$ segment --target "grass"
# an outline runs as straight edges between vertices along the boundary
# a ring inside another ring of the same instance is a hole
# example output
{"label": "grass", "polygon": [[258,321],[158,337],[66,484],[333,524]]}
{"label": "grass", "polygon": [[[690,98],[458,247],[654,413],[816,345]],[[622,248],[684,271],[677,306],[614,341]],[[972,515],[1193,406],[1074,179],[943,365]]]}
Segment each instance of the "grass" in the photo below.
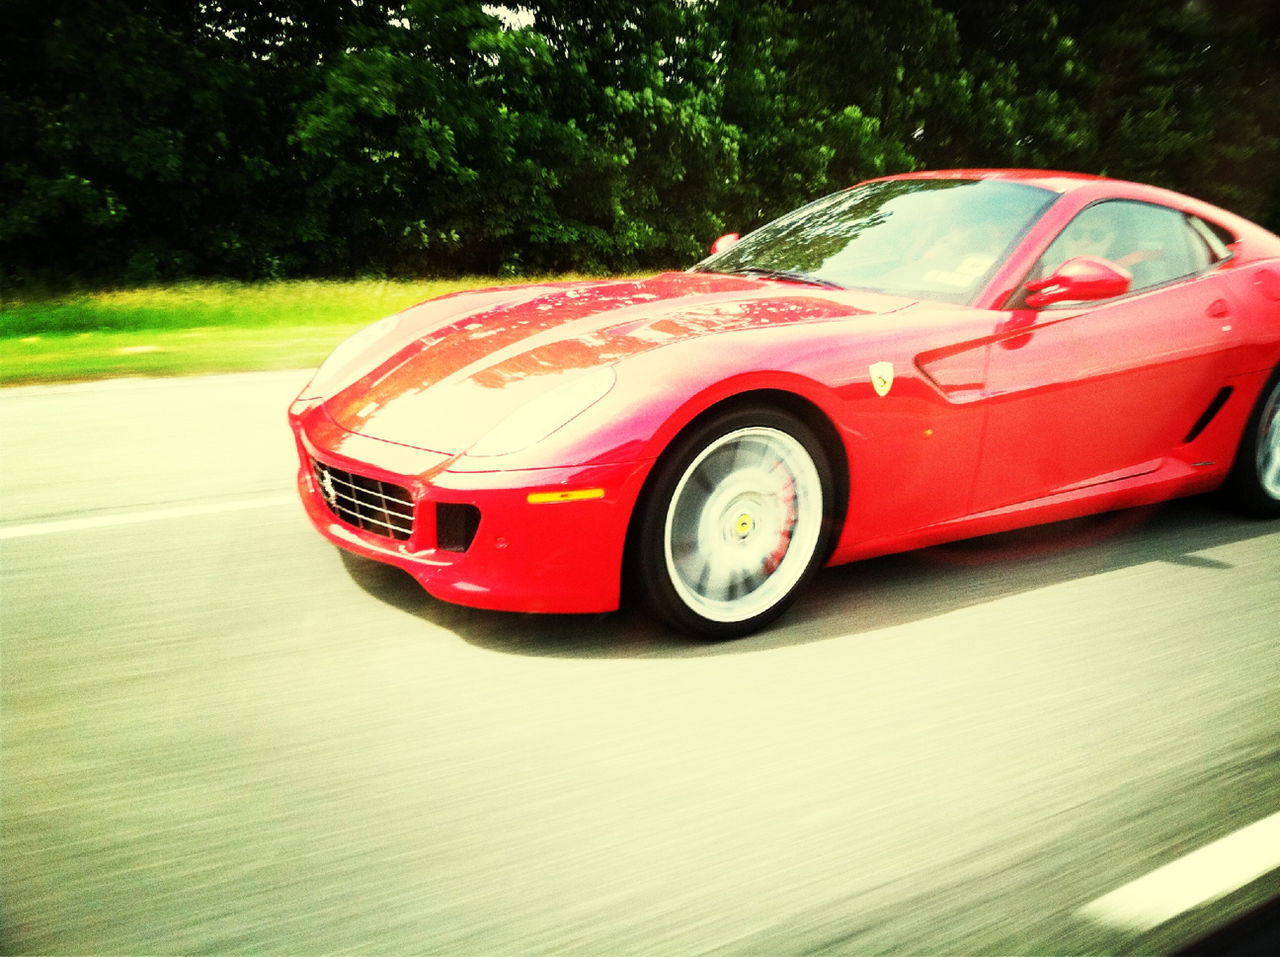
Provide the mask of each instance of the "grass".
{"label": "grass", "polygon": [[126,376],[169,375],[314,367],[341,339],[370,322],[427,298],[500,282],[483,276],[464,279],[410,282],[374,281],[333,282],[287,281],[247,285],[234,283],[190,283],[132,290],[95,292],[0,302],[0,385],[15,385]]}
{"label": "grass", "polygon": [[0,340],[0,384],[8,386],[136,376],[159,376],[316,367],[334,346],[364,323],[344,325],[250,328],[225,327],[148,331],[108,331]]}

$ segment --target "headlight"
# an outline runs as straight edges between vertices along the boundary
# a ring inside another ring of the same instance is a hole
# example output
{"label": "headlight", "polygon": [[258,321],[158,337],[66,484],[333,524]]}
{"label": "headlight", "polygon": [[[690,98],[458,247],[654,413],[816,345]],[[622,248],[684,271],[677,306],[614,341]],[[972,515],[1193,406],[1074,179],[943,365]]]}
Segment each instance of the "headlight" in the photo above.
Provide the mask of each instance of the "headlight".
{"label": "headlight", "polygon": [[466,452],[471,457],[491,457],[520,451],[541,441],[565,425],[607,394],[615,384],[616,376],[611,366],[593,370],[545,393],[513,414],[485,435]]}
{"label": "headlight", "polygon": [[304,391],[299,397],[303,399],[324,397],[333,393],[339,376],[345,367],[379,339],[391,332],[400,319],[400,315],[393,315],[373,323],[357,332],[338,345],[323,362]]}

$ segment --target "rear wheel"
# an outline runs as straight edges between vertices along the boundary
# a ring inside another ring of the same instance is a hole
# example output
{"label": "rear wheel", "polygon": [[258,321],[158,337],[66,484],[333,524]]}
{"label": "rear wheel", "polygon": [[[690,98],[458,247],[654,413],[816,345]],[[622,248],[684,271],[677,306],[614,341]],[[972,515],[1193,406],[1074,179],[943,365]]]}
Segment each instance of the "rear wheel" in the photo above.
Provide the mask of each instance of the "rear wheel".
{"label": "rear wheel", "polygon": [[677,628],[702,637],[718,639],[737,637],[758,629],[782,613],[825,556],[829,535],[833,484],[829,464],[815,435],[803,422],[778,410],[746,407],[717,416],[678,441],[659,464],[641,514],[636,543],[638,574],[648,603],[657,616]]}
{"label": "rear wheel", "polygon": [[1245,429],[1232,471],[1225,489],[1232,503],[1239,510],[1254,517],[1271,518],[1280,517],[1280,368],[1278,368],[1263,391]]}

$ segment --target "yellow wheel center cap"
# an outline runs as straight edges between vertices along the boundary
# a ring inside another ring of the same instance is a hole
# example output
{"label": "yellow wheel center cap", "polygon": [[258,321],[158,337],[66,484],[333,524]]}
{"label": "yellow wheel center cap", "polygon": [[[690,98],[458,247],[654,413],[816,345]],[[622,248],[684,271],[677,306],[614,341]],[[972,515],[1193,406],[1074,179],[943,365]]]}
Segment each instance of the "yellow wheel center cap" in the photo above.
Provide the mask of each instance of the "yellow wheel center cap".
{"label": "yellow wheel center cap", "polygon": [[743,512],[737,519],[734,526],[735,530],[739,535],[744,537],[750,533],[754,527],[754,520],[750,514]]}

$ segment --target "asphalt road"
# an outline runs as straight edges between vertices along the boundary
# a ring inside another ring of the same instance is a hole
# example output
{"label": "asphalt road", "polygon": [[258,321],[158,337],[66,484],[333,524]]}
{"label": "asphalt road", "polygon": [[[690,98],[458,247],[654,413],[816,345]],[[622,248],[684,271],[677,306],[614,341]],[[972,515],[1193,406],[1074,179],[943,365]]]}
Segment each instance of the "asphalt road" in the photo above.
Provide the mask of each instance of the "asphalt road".
{"label": "asphalt road", "polygon": [[[1280,890],[1265,855],[1280,808],[1280,526],[1238,520],[1202,499],[828,570],[773,631],[735,643],[707,647],[670,635],[637,614],[550,618],[465,611],[433,601],[402,573],[342,556],[309,527],[290,493],[294,464],[283,411],[304,374],[270,374],[0,390],[0,561],[3,949],[10,952],[694,953],[1164,951],[1187,943]],[[1106,895],[1176,861],[1204,876],[1216,841],[1256,863],[1253,872],[1147,923],[1126,919]]]}

